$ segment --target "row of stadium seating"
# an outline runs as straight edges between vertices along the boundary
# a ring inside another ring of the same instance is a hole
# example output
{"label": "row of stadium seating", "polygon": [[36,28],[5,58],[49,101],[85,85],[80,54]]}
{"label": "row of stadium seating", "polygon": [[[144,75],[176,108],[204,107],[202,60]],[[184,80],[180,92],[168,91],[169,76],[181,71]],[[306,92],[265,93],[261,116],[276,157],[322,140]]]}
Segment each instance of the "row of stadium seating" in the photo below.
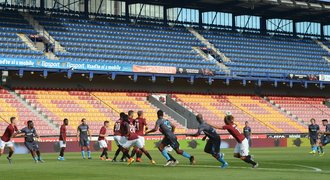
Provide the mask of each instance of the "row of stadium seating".
{"label": "row of stadium seating", "polygon": [[184,28],[175,28],[155,26],[119,23],[78,19],[70,17],[48,17],[35,15],[35,17],[45,28],[50,34],[66,48],[67,52],[58,52],[55,54],[61,58],[59,59],[66,60],[93,61],[102,62],[127,63],[144,65],[176,66],[186,68],[207,68],[219,71],[219,67],[214,62],[206,61],[191,48],[197,46],[204,46],[190,33]]}
{"label": "row of stadium seating", "polygon": [[293,37],[289,37],[273,36],[275,37],[250,34],[243,34],[231,32],[209,31],[201,31],[204,37],[210,40],[220,51],[224,52],[226,56],[230,58],[233,61],[225,63],[234,72],[247,75],[250,72],[257,74],[267,73],[273,76],[281,76],[284,74],[323,74],[330,73],[330,63],[325,60],[322,56],[329,56],[329,54],[311,39],[300,39]]}
{"label": "row of stadium seating", "polygon": [[324,98],[311,98],[303,97],[305,98],[299,97],[284,97],[268,96],[268,98],[276,104],[293,114],[302,119],[304,121],[308,123],[311,118],[315,118],[318,123],[320,123],[322,119],[330,119],[330,109],[326,106],[323,104],[324,100]]}
{"label": "row of stadium seating", "polygon": [[23,128],[28,120],[33,120],[35,123],[36,128],[37,126],[38,132],[39,134],[44,135],[56,134],[57,131],[52,127],[38,117],[32,112],[27,108],[12,95],[6,89],[0,88],[0,115],[1,119],[0,126],[0,132],[4,132],[5,129],[7,125],[7,122],[9,122],[10,117],[17,117],[18,122],[17,123],[17,124],[19,128]]}
{"label": "row of stadium seating", "polygon": [[[15,91],[50,119],[53,120],[55,125],[60,125],[64,116],[70,119],[69,131],[71,135],[75,134],[76,128],[79,124],[82,117],[86,117],[90,125],[93,134],[97,134],[100,127],[104,120],[111,120],[111,127],[118,118],[118,112],[122,112],[143,110],[148,121],[149,127],[154,126],[157,108],[150,104],[145,98],[149,95],[145,93],[105,92],[91,92],[68,90],[35,90],[17,89]],[[245,120],[249,122],[255,133],[272,133],[276,132],[285,133],[301,133],[307,131],[306,126],[282,112],[277,108],[258,96],[236,95],[196,95],[174,94],[172,97],[188,109],[195,113],[202,113],[206,121],[216,125],[223,125],[222,120],[226,112],[230,111],[236,118],[238,128],[243,128]],[[268,98],[273,101],[281,107],[302,119],[307,123],[310,118],[315,118],[319,124],[321,119],[330,118],[330,109],[323,104],[324,98],[283,97],[277,96],[269,96]],[[18,124],[20,128],[25,124],[27,120],[34,120],[37,127],[41,135],[54,135],[59,131],[37,116],[22,104],[11,94],[5,89],[1,89],[0,92],[0,116],[8,121],[11,116],[16,116],[19,120]],[[173,121],[178,128],[176,133],[185,133],[195,131],[186,129],[175,121]],[[4,130],[6,123],[1,121],[0,131]],[[165,117],[173,120],[171,117]]]}
{"label": "row of stadium seating", "polygon": [[17,34],[20,33],[27,35],[27,36],[32,35],[37,33],[33,28],[19,13],[10,11],[4,11],[0,11],[0,56],[4,57],[13,58],[20,58],[43,59],[47,59],[43,54],[43,52],[39,51],[30,50],[28,46],[21,40]]}
{"label": "row of stadium seating", "polygon": [[[110,120],[110,127],[113,127],[114,123],[119,117],[119,112],[127,112],[130,110],[136,111],[143,110],[149,126],[153,127],[157,118],[156,113],[157,109],[146,101],[147,93],[122,93],[100,92],[65,91],[47,90],[17,90],[15,91],[45,114],[58,125],[62,124],[63,117],[67,117],[70,120],[69,131],[74,134],[76,127],[80,124],[80,120],[85,117],[90,125],[93,134],[97,134],[99,129],[105,120]],[[176,133],[183,133],[187,130],[177,123],[176,122],[175,124],[178,128]],[[168,115],[167,118],[171,119]]]}
{"label": "row of stadium seating", "polygon": [[285,132],[294,132],[299,133],[306,132],[306,127],[285,115],[273,107],[268,103],[259,97],[255,96],[238,96],[198,95],[181,95],[177,94],[173,96],[173,97],[184,106],[190,109],[195,113],[203,113],[205,120],[213,124],[223,124],[223,118],[226,112],[229,111],[236,117],[236,121],[239,128],[242,129],[245,121],[249,121],[252,128],[253,126],[254,132],[258,133]]}

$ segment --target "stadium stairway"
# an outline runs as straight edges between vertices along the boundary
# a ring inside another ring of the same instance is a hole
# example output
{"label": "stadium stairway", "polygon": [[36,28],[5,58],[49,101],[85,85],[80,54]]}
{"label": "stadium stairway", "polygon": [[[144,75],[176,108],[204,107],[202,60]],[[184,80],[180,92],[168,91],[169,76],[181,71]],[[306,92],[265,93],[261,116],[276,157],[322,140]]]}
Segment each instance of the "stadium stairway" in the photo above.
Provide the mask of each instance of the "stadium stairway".
{"label": "stadium stairway", "polygon": [[[66,52],[66,49],[48,33],[48,32],[38,21],[33,18],[33,16],[27,13],[23,12],[19,13],[24,17],[24,19],[28,21],[31,26],[38,32],[40,36],[44,37],[48,42],[55,45],[55,50],[61,52]],[[56,57],[55,55],[53,56],[49,56],[52,57]]]}
{"label": "stadium stairway", "polygon": [[321,47],[329,53],[330,53],[330,48],[320,41],[315,39],[314,41]]}
{"label": "stadium stairway", "polygon": [[34,45],[34,44],[31,40],[31,39],[26,36],[26,34],[19,33],[17,34],[20,39],[32,50],[35,51],[37,51],[37,49]]}
{"label": "stadium stairway", "polygon": [[219,55],[224,62],[231,62],[230,58],[229,58],[222,52],[218,49],[211,43],[199,33],[198,33],[194,28],[191,27],[187,28],[189,32],[190,32],[198,39],[209,48],[211,49]]}
{"label": "stadium stairway", "polygon": [[16,91],[9,89],[7,89],[10,94],[12,94],[15,99],[16,99],[23,105],[33,113],[41,120],[42,120],[55,130],[58,134],[59,132],[59,130],[57,125],[56,125],[43,114],[30,104],[25,100],[27,99],[22,98],[22,96],[17,93],[16,92]]}

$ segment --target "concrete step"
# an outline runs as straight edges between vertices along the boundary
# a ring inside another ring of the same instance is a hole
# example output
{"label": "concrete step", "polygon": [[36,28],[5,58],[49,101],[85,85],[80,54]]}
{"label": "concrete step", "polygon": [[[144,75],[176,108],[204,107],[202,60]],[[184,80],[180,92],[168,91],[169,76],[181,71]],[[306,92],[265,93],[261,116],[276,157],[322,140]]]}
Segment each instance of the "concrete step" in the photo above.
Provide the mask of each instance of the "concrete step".
{"label": "concrete step", "polygon": [[42,112],[36,108],[36,106],[30,103],[25,99],[18,93],[6,87],[4,87],[9,93],[13,95],[13,97],[14,97],[32,112],[38,117],[45,122],[55,130],[59,133],[59,129],[57,125],[53,123],[53,121],[44,115],[43,112]]}
{"label": "concrete step", "polygon": [[31,40],[30,38],[26,36],[26,34],[19,33],[17,34],[22,41],[32,50],[34,51],[38,51],[37,47],[35,45]]}

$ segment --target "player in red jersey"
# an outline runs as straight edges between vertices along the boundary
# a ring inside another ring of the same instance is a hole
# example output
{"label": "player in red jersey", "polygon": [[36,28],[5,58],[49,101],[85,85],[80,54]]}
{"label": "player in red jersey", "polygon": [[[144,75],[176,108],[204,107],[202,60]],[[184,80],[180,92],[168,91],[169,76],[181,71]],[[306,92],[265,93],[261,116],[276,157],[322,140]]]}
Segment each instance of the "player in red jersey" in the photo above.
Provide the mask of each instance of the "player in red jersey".
{"label": "player in red jersey", "polygon": [[11,138],[15,137],[19,132],[17,127],[16,124],[16,119],[15,117],[11,117],[10,119],[10,123],[12,123],[8,125],[4,133],[1,138],[0,143],[0,157],[4,152],[4,148],[7,147],[9,148],[9,153],[7,157],[7,158],[10,164],[12,162],[11,158],[14,152],[14,145],[12,141],[11,142]]}
{"label": "player in red jersey", "polygon": [[123,145],[123,152],[125,155],[125,156],[129,157],[128,164],[129,165],[134,162],[134,160],[128,153],[129,148],[133,146],[137,147],[141,151],[147,156],[152,164],[154,164],[156,163],[152,158],[147,150],[145,150],[144,146],[142,141],[136,133],[135,131],[135,127],[132,127],[129,122],[129,119],[127,115],[124,115],[123,117],[124,125],[126,133],[127,139],[128,139],[126,143],[124,144]]}
{"label": "player in red jersey", "polygon": [[[134,124],[136,134],[138,135],[141,140],[142,143],[144,147],[145,146],[145,142],[144,135],[145,131],[149,130],[148,129],[147,125],[146,120],[144,117],[144,115],[143,111],[138,111],[137,114],[138,114],[138,118],[133,121],[133,126]],[[134,156],[136,152],[136,158],[137,156],[136,162],[141,162],[142,152],[140,151],[136,151],[139,149],[135,147],[132,152],[131,157],[135,157]]]}
{"label": "player in red jersey", "polygon": [[[99,146],[102,150],[103,149],[101,156],[100,154],[100,159],[103,160],[109,161],[112,159],[108,157],[108,152],[107,154],[108,149],[108,145],[106,144],[108,144],[106,139],[107,135],[107,129],[109,126],[109,121],[104,121],[104,125],[101,127],[98,139]],[[105,160],[104,158],[105,156]]]}
{"label": "player in red jersey", "polygon": [[[115,122],[113,130],[114,134],[114,140],[118,148],[115,153],[115,155],[112,161],[115,162],[116,162],[116,159],[119,154],[123,149],[122,150],[122,146],[127,140],[127,139],[124,135],[123,129],[124,131],[123,120],[122,121],[123,117],[126,114],[123,112],[120,113],[120,118]],[[123,158],[122,156],[121,160],[122,162],[125,157],[123,154]]]}
{"label": "player in red jersey", "polygon": [[253,169],[254,168],[258,167],[258,163],[254,161],[249,153],[249,145],[248,141],[243,134],[241,134],[236,125],[234,122],[234,117],[231,115],[226,115],[224,119],[224,121],[226,125],[222,127],[214,127],[218,129],[226,130],[234,137],[237,142],[237,143],[234,150],[234,157],[239,158],[246,162],[247,163],[252,164]]}
{"label": "player in red jersey", "polygon": [[64,153],[66,146],[67,129],[66,126],[68,126],[69,121],[68,120],[66,117],[63,121],[63,123],[60,128],[59,144],[60,146],[60,153],[58,159],[58,160],[62,161],[65,160],[64,155]]}

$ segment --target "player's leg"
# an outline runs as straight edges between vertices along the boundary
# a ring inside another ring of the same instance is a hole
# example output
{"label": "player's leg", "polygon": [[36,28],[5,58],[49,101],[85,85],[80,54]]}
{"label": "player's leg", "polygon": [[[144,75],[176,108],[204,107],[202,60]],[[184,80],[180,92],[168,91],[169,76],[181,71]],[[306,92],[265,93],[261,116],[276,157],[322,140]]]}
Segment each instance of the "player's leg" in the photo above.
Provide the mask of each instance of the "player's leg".
{"label": "player's leg", "polygon": [[190,161],[191,166],[193,164],[195,164],[195,160],[194,156],[192,156],[188,153],[187,152],[180,149],[180,145],[177,140],[178,139],[174,138],[170,140],[171,142],[171,144],[170,144],[172,148],[177,152],[175,153],[182,155],[184,157],[188,158]]}
{"label": "player's leg", "polygon": [[240,145],[238,142],[235,146],[234,151],[234,155],[232,155],[236,158],[241,158],[240,153]]}
{"label": "player's leg", "polygon": [[241,155],[240,159],[241,159],[245,162],[251,164],[253,168],[256,168],[258,165],[258,163],[254,161],[249,153],[248,143],[247,139],[245,139],[241,142],[243,143],[240,143],[240,157]]}
{"label": "player's leg", "polygon": [[169,142],[168,138],[164,137],[160,144],[159,144],[158,148],[162,155],[163,155],[167,162],[165,165],[166,166],[170,165],[174,162],[171,159],[171,158],[168,152],[165,147],[165,145],[166,147],[168,143],[169,145]]}
{"label": "player's leg", "polygon": [[[101,152],[100,159],[102,160],[106,160],[107,161],[111,160],[108,156],[108,148],[107,144],[105,140],[100,140],[99,143],[100,148],[102,149],[102,154]],[[105,159],[104,158],[105,156]]]}
{"label": "player's leg", "polygon": [[34,149],[36,153],[38,162],[44,163],[45,161],[42,160],[41,154],[39,148],[39,146],[37,142],[34,142]]}
{"label": "player's leg", "polygon": [[148,151],[144,148],[144,138],[140,137],[140,138],[136,140],[135,146],[138,148],[139,148],[140,152],[142,152],[147,156],[151,163],[152,164],[156,164],[156,163],[152,158]]}
{"label": "player's leg", "polygon": [[129,148],[130,148],[134,145],[135,145],[137,140],[129,140],[125,142],[126,143],[122,145],[123,149],[123,151],[122,151],[125,157],[126,156],[128,159],[128,165],[130,165],[136,160],[134,159],[133,158],[133,157],[129,155]]}
{"label": "player's leg", "polygon": [[59,160],[63,161],[64,159],[65,161],[64,156],[64,152],[66,147],[66,143],[63,142],[65,141],[59,141],[60,149],[60,153],[58,159]]}
{"label": "player's leg", "polygon": [[212,154],[212,156],[220,162],[222,163],[221,168],[225,168],[228,167],[228,163],[224,160],[224,155],[225,154],[221,153],[220,152],[221,139],[219,138],[220,139],[211,140],[213,141],[209,140],[208,142],[212,141],[211,142]]}
{"label": "player's leg", "polygon": [[10,162],[8,163],[12,163],[12,156],[14,153],[14,147],[13,143],[9,141],[9,142],[6,143],[7,147],[9,148],[9,152],[7,158],[7,160]]}
{"label": "player's leg", "polygon": [[82,139],[80,139],[80,140],[79,144],[80,142],[81,154],[82,158],[85,159],[85,155],[84,146],[85,148],[84,140]]}
{"label": "player's leg", "polygon": [[91,156],[90,145],[90,141],[87,139],[85,142],[86,149],[87,151],[87,155],[88,159],[92,159]]}
{"label": "player's leg", "polygon": [[29,150],[32,157],[36,164],[37,162],[38,164],[38,160],[36,156],[36,153],[34,149],[33,144],[32,142],[24,142],[24,144],[28,150]]}
{"label": "player's leg", "polygon": [[311,137],[310,138],[311,151],[310,154],[315,154],[317,150],[316,141],[317,140]]}
{"label": "player's leg", "polygon": [[5,144],[5,142],[0,139],[0,158],[4,152]]}

